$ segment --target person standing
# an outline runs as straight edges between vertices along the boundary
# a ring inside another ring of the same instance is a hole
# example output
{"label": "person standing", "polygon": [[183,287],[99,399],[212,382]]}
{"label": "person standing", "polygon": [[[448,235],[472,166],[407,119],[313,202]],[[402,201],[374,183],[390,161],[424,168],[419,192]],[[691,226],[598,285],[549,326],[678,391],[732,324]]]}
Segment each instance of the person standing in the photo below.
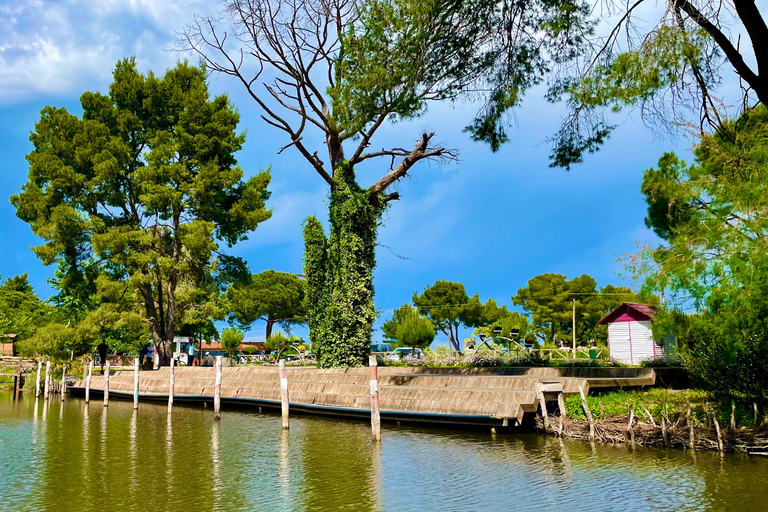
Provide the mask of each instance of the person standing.
{"label": "person standing", "polygon": [[195,350],[194,344],[190,342],[187,347],[188,361],[187,365],[190,366],[194,366]]}
{"label": "person standing", "polygon": [[106,362],[108,346],[103,339],[100,344],[96,347],[102,374],[104,373],[104,366]]}
{"label": "person standing", "polygon": [[142,345],[139,351],[139,362],[140,366],[143,366],[148,350],[148,344],[146,343],[142,343]]}

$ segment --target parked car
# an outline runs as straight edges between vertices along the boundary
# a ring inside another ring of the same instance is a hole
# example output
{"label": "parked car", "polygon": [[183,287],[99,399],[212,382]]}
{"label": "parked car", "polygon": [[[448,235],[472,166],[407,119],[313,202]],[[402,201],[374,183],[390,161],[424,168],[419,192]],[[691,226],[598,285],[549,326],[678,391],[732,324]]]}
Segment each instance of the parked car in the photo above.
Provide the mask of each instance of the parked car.
{"label": "parked car", "polygon": [[411,347],[397,347],[393,352],[386,357],[387,360],[396,360],[403,359],[408,357],[415,358],[424,358],[424,355],[421,349],[417,348],[414,352]]}
{"label": "parked car", "polygon": [[371,343],[371,353],[392,352],[394,347],[389,343],[379,343],[373,342],[375,343]]}

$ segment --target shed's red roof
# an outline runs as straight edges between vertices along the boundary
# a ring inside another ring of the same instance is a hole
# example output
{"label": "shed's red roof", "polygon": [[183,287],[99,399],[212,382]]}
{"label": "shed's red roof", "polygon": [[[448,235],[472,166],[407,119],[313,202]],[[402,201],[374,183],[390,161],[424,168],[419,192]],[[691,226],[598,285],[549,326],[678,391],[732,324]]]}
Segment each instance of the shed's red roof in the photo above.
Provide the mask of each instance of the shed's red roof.
{"label": "shed's red roof", "polygon": [[598,325],[605,325],[618,322],[641,321],[650,320],[656,315],[657,307],[637,303],[625,302],[611,312],[598,322]]}

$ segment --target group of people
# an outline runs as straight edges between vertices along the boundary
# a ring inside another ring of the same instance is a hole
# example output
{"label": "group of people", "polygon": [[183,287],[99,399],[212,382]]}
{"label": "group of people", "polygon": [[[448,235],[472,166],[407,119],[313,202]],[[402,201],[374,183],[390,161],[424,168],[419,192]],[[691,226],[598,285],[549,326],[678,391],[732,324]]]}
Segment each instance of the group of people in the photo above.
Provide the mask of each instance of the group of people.
{"label": "group of people", "polygon": [[[100,344],[96,347],[96,353],[98,361],[100,365],[102,374],[104,373],[104,367],[107,360],[109,347],[103,339]],[[140,366],[143,366],[145,359],[150,351],[155,352],[153,348],[150,348],[150,343],[143,343],[138,352]],[[189,343],[186,348],[187,356],[187,366],[195,366],[195,344]],[[213,366],[214,359],[210,352],[206,352],[205,356],[202,363],[202,366]]]}

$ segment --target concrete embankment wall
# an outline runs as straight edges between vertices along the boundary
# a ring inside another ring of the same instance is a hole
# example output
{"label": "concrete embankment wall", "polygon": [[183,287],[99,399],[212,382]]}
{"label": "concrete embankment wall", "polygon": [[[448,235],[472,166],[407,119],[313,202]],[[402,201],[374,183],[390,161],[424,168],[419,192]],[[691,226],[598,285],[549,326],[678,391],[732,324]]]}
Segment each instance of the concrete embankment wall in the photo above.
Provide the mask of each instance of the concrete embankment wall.
{"label": "concrete embankment wall", "polygon": [[[380,367],[379,372],[379,392],[382,415],[391,419],[398,414],[416,415],[440,421],[436,416],[453,416],[452,422],[461,423],[464,416],[467,423],[513,424],[522,422],[524,414],[537,411],[537,384],[541,382],[560,382],[565,394],[577,393],[580,385],[587,393],[593,381],[600,385],[612,380],[616,386],[648,385],[653,383],[653,371],[585,372],[580,368],[516,368],[506,369],[484,368],[432,368]],[[340,413],[349,412],[363,414],[369,410],[369,368],[323,369],[311,367],[288,367],[287,372],[291,405],[296,406],[335,408]],[[221,390],[222,399],[271,405],[280,401],[280,387],[277,367],[264,366],[223,367]],[[178,399],[212,397],[214,393],[215,369],[207,367],[181,367],[175,369],[175,395]],[[141,372],[139,391],[144,398],[160,399],[168,396],[170,369],[163,368],[159,370]],[[117,371],[110,375],[110,392],[133,394],[133,371]],[[103,389],[104,376],[94,374],[90,388],[97,392]],[[85,384],[81,381],[74,383],[73,390],[81,390]],[[596,370],[634,370],[609,368]]]}

